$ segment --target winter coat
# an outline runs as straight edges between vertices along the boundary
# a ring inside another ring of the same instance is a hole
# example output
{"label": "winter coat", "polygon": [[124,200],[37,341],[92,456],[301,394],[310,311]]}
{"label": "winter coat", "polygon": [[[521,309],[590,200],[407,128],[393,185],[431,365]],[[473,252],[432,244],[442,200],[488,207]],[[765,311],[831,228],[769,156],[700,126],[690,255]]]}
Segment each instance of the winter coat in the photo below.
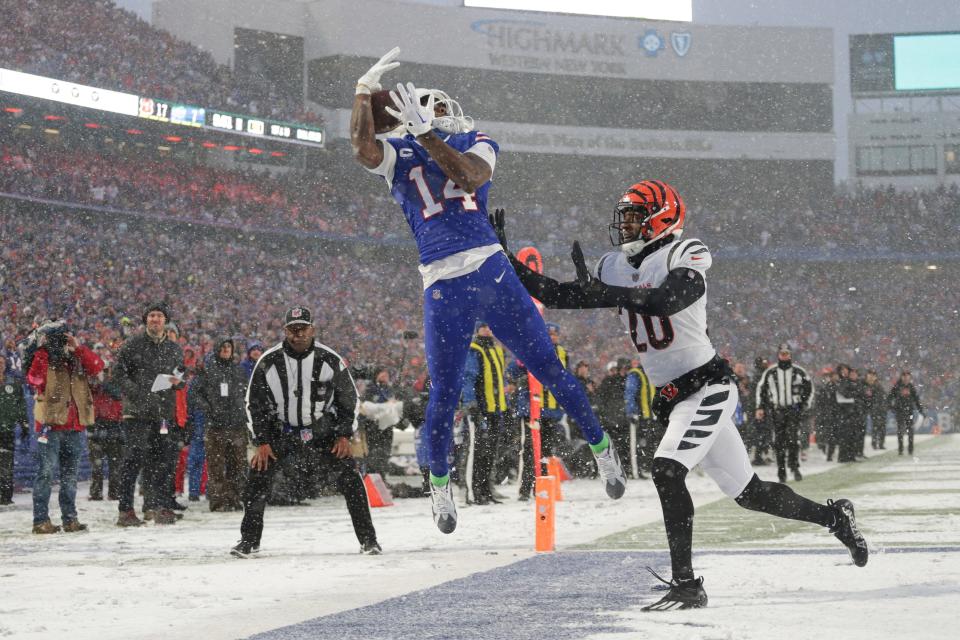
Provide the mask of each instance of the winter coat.
{"label": "winter coat", "polygon": [[888,402],[890,407],[896,415],[898,420],[902,422],[911,418],[915,410],[923,415],[924,411],[920,402],[916,389],[912,383],[903,383],[898,381],[891,389],[888,395]]}
{"label": "winter coat", "polygon": [[[248,379],[241,366],[231,360],[223,360],[215,355],[207,361],[204,368],[190,387],[190,405],[203,412],[206,428],[214,430],[219,429],[244,429],[247,424],[245,401]],[[212,353],[217,354],[226,340],[220,340]]]}
{"label": "winter coat", "polygon": [[177,387],[155,392],[150,391],[157,375],[171,376],[175,369],[184,370],[183,351],[180,346],[164,337],[158,341],[148,336],[145,331],[125,341],[119,352],[114,372],[114,379],[120,386],[122,393],[124,418],[153,421],[167,420],[173,425],[176,417],[176,390],[185,387],[183,380]]}
{"label": "winter coat", "polygon": [[94,352],[84,345],[78,345],[72,357],[65,360],[64,366],[50,366],[48,350],[44,347],[38,348],[34,355],[26,380],[37,392],[34,414],[38,431],[42,425],[48,425],[55,431],[82,431],[85,427],[93,424],[95,419],[92,393],[87,378],[96,376],[105,367],[102,359]]}
{"label": "winter coat", "polygon": [[8,374],[0,382],[0,432],[12,432],[14,425],[25,424],[27,419],[26,408],[26,402],[24,396],[22,380],[15,376]]}

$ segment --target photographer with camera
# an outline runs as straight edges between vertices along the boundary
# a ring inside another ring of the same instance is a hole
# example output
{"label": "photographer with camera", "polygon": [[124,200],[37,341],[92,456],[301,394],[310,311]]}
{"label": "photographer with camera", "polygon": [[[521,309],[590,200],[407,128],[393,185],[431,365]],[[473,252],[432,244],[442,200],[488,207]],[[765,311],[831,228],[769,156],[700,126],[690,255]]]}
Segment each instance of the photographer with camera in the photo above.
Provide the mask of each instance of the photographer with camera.
{"label": "photographer with camera", "polygon": [[316,331],[309,308],[298,306],[287,310],[284,321],[285,341],[264,352],[254,368],[246,398],[249,426],[256,449],[252,459],[243,498],[245,512],[241,526],[241,540],[230,552],[236,558],[247,558],[259,551],[264,522],[264,514],[272,478],[277,467],[287,457],[308,451],[315,457],[319,469],[345,498],[354,528],[364,554],[375,555],[381,552],[373,525],[364,484],[351,453],[350,441],[356,432],[358,404],[357,390],[347,365],[337,353],[315,340]]}
{"label": "photographer with camera", "polygon": [[77,532],[86,530],[87,526],[79,522],[76,509],[77,474],[83,449],[82,432],[95,421],[92,393],[87,379],[98,375],[104,366],[102,359],[92,350],[78,341],[69,330],[64,321],[45,324],[37,330],[35,348],[29,356],[27,382],[37,393],[34,411],[38,444],[36,453],[37,471],[33,488],[33,534],[57,533],[62,528],[51,523],[48,511],[54,465],[59,464],[60,484],[58,499],[61,511],[63,532]]}

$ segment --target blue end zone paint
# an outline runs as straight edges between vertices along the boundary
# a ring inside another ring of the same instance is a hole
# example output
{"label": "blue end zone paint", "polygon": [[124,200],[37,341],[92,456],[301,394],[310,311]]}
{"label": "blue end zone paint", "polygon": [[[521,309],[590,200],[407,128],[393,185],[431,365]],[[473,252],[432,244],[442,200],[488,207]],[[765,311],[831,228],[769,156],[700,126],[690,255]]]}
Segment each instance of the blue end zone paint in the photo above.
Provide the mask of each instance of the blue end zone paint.
{"label": "blue end zone paint", "polygon": [[594,634],[630,631],[629,627],[618,627],[609,612],[623,611],[651,598],[652,577],[642,567],[668,564],[667,556],[659,552],[573,552],[537,556],[508,566],[473,575],[369,606],[319,618],[253,636],[257,640],[280,640],[335,638],[339,640],[369,640],[414,638],[418,640],[509,638],[513,640],[574,639]]}
{"label": "blue end zone paint", "polygon": [[[449,582],[369,606],[314,619],[252,636],[253,640],[286,640],[335,638],[339,640],[362,640],[403,639],[430,640],[451,639],[572,640],[595,634],[629,632],[631,628],[618,626],[611,614],[649,603],[659,596],[650,589],[659,584],[643,567],[648,566],[669,577],[669,557],[665,552],[645,551],[597,551],[593,552],[567,552],[537,556],[514,564]],[[831,555],[850,557],[844,548],[833,549],[791,549],[695,550],[694,558],[710,555],[772,556],[777,555]],[[876,562],[881,553],[959,553],[960,546],[938,547],[892,547],[874,550],[871,560]]]}

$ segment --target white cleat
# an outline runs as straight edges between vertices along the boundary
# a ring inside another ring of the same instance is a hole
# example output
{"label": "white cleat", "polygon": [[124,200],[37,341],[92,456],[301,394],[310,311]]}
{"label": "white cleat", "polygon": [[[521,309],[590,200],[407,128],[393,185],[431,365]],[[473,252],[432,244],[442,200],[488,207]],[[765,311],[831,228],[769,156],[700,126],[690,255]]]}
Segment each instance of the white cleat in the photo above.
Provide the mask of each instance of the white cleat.
{"label": "white cleat", "polygon": [[457,517],[456,506],[454,501],[451,487],[452,483],[448,482],[445,486],[439,487],[431,483],[431,495],[433,519],[438,528],[442,533],[449,534],[455,530],[457,523]]}
{"label": "white cleat", "polygon": [[609,447],[600,454],[594,454],[597,464],[600,476],[604,481],[607,494],[613,499],[618,499],[622,497],[625,491],[626,481],[626,477],[622,468],[619,457],[615,449],[612,441],[610,441]]}

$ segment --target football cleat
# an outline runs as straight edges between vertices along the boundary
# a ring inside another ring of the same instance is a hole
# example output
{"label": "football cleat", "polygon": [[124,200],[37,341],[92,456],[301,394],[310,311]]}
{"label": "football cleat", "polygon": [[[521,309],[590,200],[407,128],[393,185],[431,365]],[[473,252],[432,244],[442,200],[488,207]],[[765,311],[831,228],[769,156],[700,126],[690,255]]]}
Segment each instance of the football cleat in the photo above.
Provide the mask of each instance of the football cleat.
{"label": "football cleat", "polygon": [[452,493],[451,484],[448,480],[447,484],[440,486],[431,483],[431,494],[433,518],[435,523],[440,531],[446,534],[450,534],[455,530],[457,523],[457,514],[456,507]]}
{"label": "football cleat", "polygon": [[594,454],[597,464],[599,473],[605,484],[605,488],[609,497],[613,499],[618,499],[622,497],[625,491],[626,479],[620,460],[612,441],[610,441],[609,446],[604,451],[599,454]]}
{"label": "football cleat", "polygon": [[836,518],[835,524],[828,529],[847,547],[856,566],[861,567],[865,566],[868,561],[869,551],[864,537],[859,531],[856,521],[853,503],[845,498],[834,501],[829,499],[827,504],[835,510]]}
{"label": "football cleat", "polygon": [[[706,607],[708,602],[707,596],[703,587],[703,577],[682,580],[672,579],[668,581],[657,574],[648,566],[648,571],[666,587],[667,592],[661,599],[654,603],[642,608],[643,611],[659,611],[678,610]],[[658,585],[653,588],[659,590],[663,588]]]}

